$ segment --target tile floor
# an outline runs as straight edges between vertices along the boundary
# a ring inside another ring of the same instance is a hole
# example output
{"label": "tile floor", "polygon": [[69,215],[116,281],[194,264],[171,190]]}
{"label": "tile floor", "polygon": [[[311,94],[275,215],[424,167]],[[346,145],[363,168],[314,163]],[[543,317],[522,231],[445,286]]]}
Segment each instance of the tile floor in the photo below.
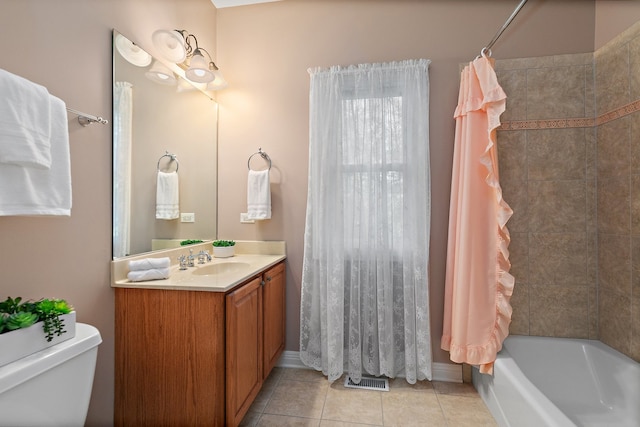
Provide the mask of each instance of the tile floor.
{"label": "tile floor", "polygon": [[472,385],[423,381],[411,386],[403,379],[390,380],[390,392],[344,388],[344,379],[329,383],[321,373],[312,370],[283,368],[275,368],[271,374],[242,422],[240,426],[303,426],[326,427],[361,426],[437,426],[462,427],[497,426],[490,413]]}

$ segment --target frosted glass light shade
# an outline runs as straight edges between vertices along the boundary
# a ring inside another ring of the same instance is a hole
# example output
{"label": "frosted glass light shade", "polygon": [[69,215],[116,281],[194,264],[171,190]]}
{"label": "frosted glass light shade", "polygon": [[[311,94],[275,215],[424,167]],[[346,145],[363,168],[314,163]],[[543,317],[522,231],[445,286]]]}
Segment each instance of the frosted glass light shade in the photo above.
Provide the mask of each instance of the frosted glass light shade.
{"label": "frosted glass light shade", "polygon": [[157,83],[165,85],[176,85],[176,79],[174,74],[167,66],[156,60],[153,64],[150,70],[145,73],[145,76],[151,80]]}
{"label": "frosted glass light shade", "polygon": [[151,55],[146,52],[134,43],[121,34],[118,34],[115,39],[115,45],[117,50],[123,58],[133,65],[140,67],[146,67],[151,63],[152,59]]}
{"label": "frosted glass light shade", "polygon": [[221,71],[219,70],[213,70],[212,72],[214,75],[215,79],[207,84],[206,89],[206,90],[210,90],[214,91],[223,89],[227,87],[228,83],[223,76]]}
{"label": "frosted glass light shade", "polygon": [[174,63],[182,63],[186,58],[185,40],[180,32],[173,30],[157,30],[152,35],[152,40],[154,45],[158,50],[159,54],[165,59]]}
{"label": "frosted glass light shade", "polygon": [[207,83],[215,79],[213,72],[209,68],[209,64],[202,54],[200,52],[197,48],[191,59],[189,67],[185,74],[188,79],[195,82],[202,83]]}

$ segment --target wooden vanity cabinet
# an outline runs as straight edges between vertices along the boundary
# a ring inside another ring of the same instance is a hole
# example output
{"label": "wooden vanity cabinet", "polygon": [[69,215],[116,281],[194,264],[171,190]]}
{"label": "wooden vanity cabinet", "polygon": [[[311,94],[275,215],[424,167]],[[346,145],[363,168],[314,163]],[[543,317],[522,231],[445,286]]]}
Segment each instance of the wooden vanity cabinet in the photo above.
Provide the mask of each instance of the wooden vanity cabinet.
{"label": "wooden vanity cabinet", "polygon": [[262,371],[262,350],[263,346],[262,333],[263,316],[262,283],[262,277],[258,277],[226,296],[226,326],[227,340],[226,355],[227,359],[226,366],[226,417],[227,425],[238,425],[246,413],[259,391],[263,382]]}
{"label": "wooden vanity cabinet", "polygon": [[283,261],[226,293],[219,292],[128,288],[116,288],[115,387],[115,426],[237,426],[245,415],[263,383],[284,349],[285,270]]}
{"label": "wooden vanity cabinet", "polygon": [[264,272],[263,277],[264,282],[263,287],[263,334],[264,338],[263,345],[263,380],[266,379],[282,354],[284,350],[285,342],[285,308],[286,290],[285,267],[283,262]]}

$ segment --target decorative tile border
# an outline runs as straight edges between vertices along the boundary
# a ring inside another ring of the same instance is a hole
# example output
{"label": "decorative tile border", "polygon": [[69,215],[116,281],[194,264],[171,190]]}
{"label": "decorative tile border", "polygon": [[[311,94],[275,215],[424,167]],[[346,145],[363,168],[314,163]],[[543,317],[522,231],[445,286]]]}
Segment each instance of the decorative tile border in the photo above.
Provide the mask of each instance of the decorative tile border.
{"label": "decorative tile border", "polygon": [[507,131],[512,130],[528,130],[553,129],[587,127],[593,127],[596,119],[590,118],[574,118],[572,119],[560,119],[540,120],[518,121],[507,121],[502,123],[498,130],[503,130]]}
{"label": "decorative tile border", "polygon": [[616,119],[621,118],[636,112],[640,111],[640,100],[636,100],[636,101],[621,107],[613,111],[603,114],[596,119],[596,125],[599,125],[607,123]]}
{"label": "decorative tile border", "polygon": [[601,125],[634,113],[640,111],[640,99],[631,103],[618,108],[610,112],[603,114],[596,118],[580,118],[558,119],[537,120],[517,121],[506,121],[502,123],[498,130],[506,131],[525,130],[557,129],[572,128],[587,128]]}

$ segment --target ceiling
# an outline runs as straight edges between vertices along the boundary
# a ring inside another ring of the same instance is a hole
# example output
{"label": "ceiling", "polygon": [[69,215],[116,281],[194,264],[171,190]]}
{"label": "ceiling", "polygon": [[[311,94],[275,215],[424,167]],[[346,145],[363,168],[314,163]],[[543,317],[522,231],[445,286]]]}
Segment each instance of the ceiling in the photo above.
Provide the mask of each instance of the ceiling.
{"label": "ceiling", "polygon": [[279,1],[281,0],[211,0],[215,7],[219,9],[222,8],[233,7],[261,3]]}

